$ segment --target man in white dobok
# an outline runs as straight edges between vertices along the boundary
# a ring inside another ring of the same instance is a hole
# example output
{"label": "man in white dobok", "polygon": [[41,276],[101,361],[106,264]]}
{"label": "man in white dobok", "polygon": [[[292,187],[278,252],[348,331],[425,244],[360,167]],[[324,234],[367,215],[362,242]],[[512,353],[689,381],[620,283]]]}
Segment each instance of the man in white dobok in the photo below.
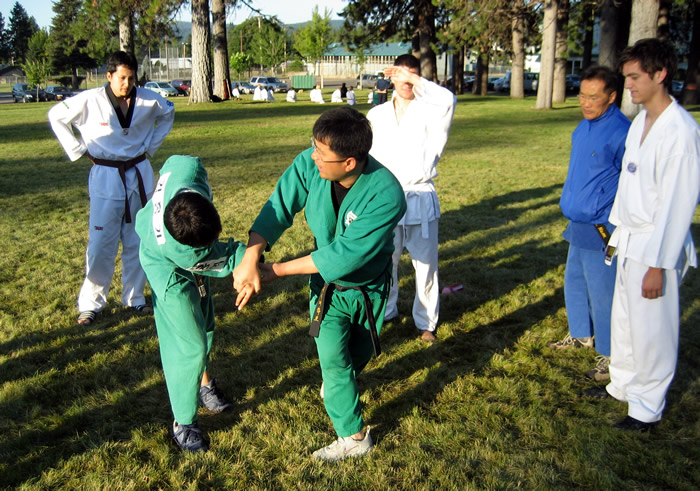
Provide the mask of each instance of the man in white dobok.
{"label": "man in white dobok", "polygon": [[455,108],[456,98],[452,92],[420,76],[420,61],[410,54],[397,57],[393,66],[385,69],[384,73],[395,84],[391,103],[377,105],[366,115],[372,124],[374,136],[371,155],[390,170],[402,184],[408,207],[405,215],[395,230],[393,262],[393,281],[386,309],[385,320],[390,320],[398,315],[398,263],[404,247],[409,251],[416,274],[416,288],[412,312],[415,325],[422,332],[421,339],[430,342],[434,341],[439,314],[438,247],[438,222],[440,215],[439,203],[433,180],[437,175],[436,168],[446,144]]}
{"label": "man in white dobok", "polygon": [[620,66],[633,102],[643,105],[643,109],[635,118],[628,133],[618,189],[609,220],[617,227],[610,238],[609,246],[617,255],[617,271],[611,318],[611,339],[610,382],[605,389],[599,388],[589,389],[588,394],[600,397],[609,395],[628,404],[628,415],[614,426],[619,429],[645,432],[661,420],[667,391],[675,373],[678,353],[679,329],[679,285],[684,274],[690,266],[698,266],[690,229],[700,192],[700,129],[694,118],[669,95],[677,63],[673,48],[669,43],[656,39],[643,39],[622,52]]}

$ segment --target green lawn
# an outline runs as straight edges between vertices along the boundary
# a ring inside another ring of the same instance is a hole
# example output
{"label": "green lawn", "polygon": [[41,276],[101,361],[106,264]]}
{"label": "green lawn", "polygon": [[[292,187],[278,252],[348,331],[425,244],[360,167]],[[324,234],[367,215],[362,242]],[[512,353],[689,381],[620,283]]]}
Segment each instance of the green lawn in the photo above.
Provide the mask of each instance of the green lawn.
{"label": "green lawn", "polygon": [[[582,400],[577,393],[593,384],[581,375],[595,364],[593,351],[554,352],[545,345],[567,333],[562,287],[566,247],[560,236],[566,223],[557,205],[567,167],[571,133],[580,118],[575,98],[549,111],[535,111],[533,96],[519,102],[500,97],[461,96],[437,183],[442,205],[440,260],[441,284],[463,283],[463,292],[443,297],[438,344],[422,344],[409,317],[390,323],[382,332],[383,355],[371,362],[360,378],[366,419],[372,426],[377,448],[366,458],[327,465],[310,460],[311,452],[335,438],[319,396],[320,372],[312,339],[308,335],[307,291],[303,277],[273,283],[242,312],[236,311],[229,279],[214,282],[218,330],[209,368],[235,402],[235,411],[220,415],[200,414],[200,425],[211,437],[212,451],[199,455],[181,454],[169,441],[170,412],[152,317],[133,316],[120,307],[119,266],[107,309],[89,329],[76,326],[75,299],[82,280],[87,232],[87,160],[69,163],[46,122],[49,104],[0,104],[0,487],[52,489],[253,489],[276,488],[327,489],[639,488],[690,489],[700,488],[700,332],[700,274],[691,270],[682,289],[681,342],[677,374],[670,391],[664,420],[652,435],[625,434],[609,427],[626,413],[624,403]],[[242,239],[285,168],[308,143],[315,118],[332,105],[236,102],[190,106],[179,97],[174,129],[154,159],[156,170],[172,153],[199,155],[207,167],[226,235]],[[268,256],[269,260],[299,256],[314,246],[302,216]],[[413,284],[410,262],[402,257],[400,311],[410,313]],[[700,241],[700,213],[696,213],[694,233]],[[366,91],[358,91],[357,101],[366,102]]]}

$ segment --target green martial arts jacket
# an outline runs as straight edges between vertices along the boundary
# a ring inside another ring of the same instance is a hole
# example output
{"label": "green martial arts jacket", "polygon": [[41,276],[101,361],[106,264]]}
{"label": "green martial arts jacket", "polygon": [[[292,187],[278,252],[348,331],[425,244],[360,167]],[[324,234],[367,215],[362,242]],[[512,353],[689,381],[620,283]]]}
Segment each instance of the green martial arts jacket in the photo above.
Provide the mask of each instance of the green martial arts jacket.
{"label": "green martial arts jacket", "polygon": [[208,182],[207,173],[199,158],[195,157],[175,155],[169,158],[161,169],[152,199],[137,213],[135,225],[136,231],[141,240],[140,249],[140,261],[155,295],[164,298],[169,286],[180,282],[183,278],[195,281],[194,274],[218,277],[230,275],[243,256],[246,246],[232,239],[225,241],[217,241],[206,247],[193,247],[180,243],[172,237],[164,225],[163,216],[165,208],[171,199],[180,192],[196,192],[212,201],[212,193]]}
{"label": "green martial arts jacket", "polygon": [[270,247],[277,241],[284,231],[292,225],[295,214],[305,208],[305,217],[315,239],[316,249],[310,254],[324,282],[348,286],[377,285],[386,282],[384,273],[390,270],[393,247],[393,230],[406,211],[405,197],[400,184],[391,172],[370,156],[364,170],[345,197],[337,215],[333,207],[331,181],[322,178],[311,156],[311,148],[298,155],[292,164],[280,178],[272,195],[261,211],[251,229],[264,237]]}

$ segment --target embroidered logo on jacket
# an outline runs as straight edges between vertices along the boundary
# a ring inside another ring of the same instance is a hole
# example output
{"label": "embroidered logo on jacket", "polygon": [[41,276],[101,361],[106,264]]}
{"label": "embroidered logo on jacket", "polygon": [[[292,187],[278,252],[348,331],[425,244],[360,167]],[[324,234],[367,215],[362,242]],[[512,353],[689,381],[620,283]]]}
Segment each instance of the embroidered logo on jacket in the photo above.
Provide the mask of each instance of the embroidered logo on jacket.
{"label": "embroidered logo on jacket", "polygon": [[348,212],[346,215],[345,220],[344,222],[346,227],[350,225],[357,217],[352,211],[348,211]]}
{"label": "embroidered logo on jacket", "polygon": [[196,264],[190,268],[187,268],[187,270],[192,272],[205,271],[221,271],[228,260],[225,256],[221,258],[213,259],[207,261],[203,261]]}
{"label": "embroidered logo on jacket", "polygon": [[635,163],[631,162],[630,162],[627,167],[627,170],[631,173],[635,173],[637,169],[637,165]]}

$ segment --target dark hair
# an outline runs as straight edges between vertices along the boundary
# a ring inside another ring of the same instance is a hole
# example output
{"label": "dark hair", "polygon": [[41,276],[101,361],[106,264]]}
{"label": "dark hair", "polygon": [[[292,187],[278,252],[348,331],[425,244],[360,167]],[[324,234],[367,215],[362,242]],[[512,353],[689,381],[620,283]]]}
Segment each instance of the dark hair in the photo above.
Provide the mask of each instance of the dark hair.
{"label": "dark hair", "polygon": [[592,65],[584,70],[581,75],[581,81],[590,80],[599,80],[604,82],[605,89],[608,95],[617,90],[620,81],[618,73],[615,72],[611,69],[605,66],[597,65]]}
{"label": "dark hair", "polygon": [[194,247],[203,247],[208,246],[218,239],[222,229],[220,218],[216,208],[208,199],[197,192],[186,192],[181,192],[171,199],[164,211],[164,223],[169,233],[180,243]]}
{"label": "dark hair", "polygon": [[411,54],[405,54],[396,58],[394,62],[394,66],[401,66],[412,69],[417,69],[419,76],[421,72],[420,61],[416,57]]}
{"label": "dark hair", "polygon": [[640,63],[641,69],[651,77],[657,72],[665,68],[667,73],[663,83],[667,90],[671,91],[673,77],[676,73],[677,61],[673,46],[670,42],[654,38],[648,38],[637,41],[633,46],[629,46],[623,50],[618,63],[619,68],[621,71],[625,63],[636,61]]}
{"label": "dark hair", "polygon": [[361,112],[349,107],[341,107],[325,111],[314,124],[313,131],[313,136],[316,140],[328,145],[333,152],[344,158],[354,157],[362,166],[367,159],[372,143],[373,136],[371,126],[367,118]]}
{"label": "dark hair", "polygon": [[108,59],[107,64],[107,73],[113,73],[117,71],[118,66],[123,65],[129,68],[133,71],[135,76],[136,76],[138,69],[138,64],[136,59],[134,55],[123,51],[117,51],[111,55]]}

